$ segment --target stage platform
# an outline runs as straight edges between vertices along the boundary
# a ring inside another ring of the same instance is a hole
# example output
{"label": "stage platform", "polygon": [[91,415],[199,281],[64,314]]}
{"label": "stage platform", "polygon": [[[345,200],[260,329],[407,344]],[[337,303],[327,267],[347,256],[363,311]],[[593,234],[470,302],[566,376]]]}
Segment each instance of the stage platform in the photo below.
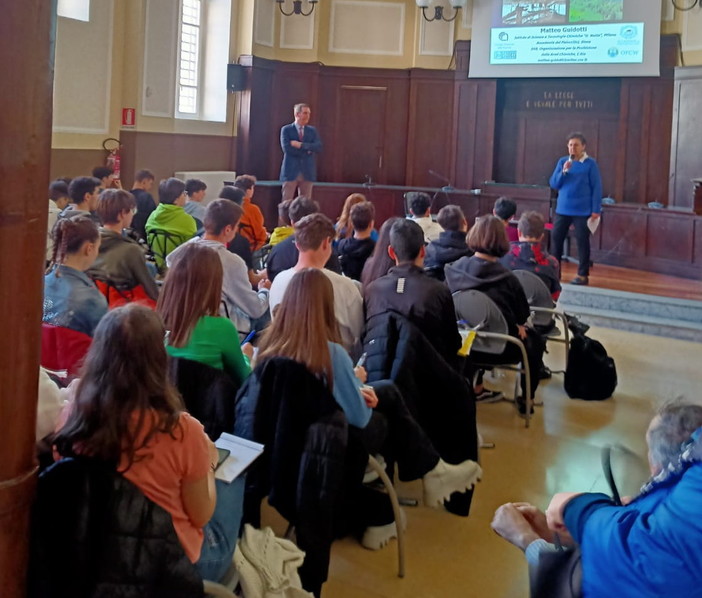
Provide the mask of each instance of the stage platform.
{"label": "stage platform", "polygon": [[682,278],[619,267],[595,264],[590,273],[590,285],[585,287],[567,284],[576,275],[576,264],[563,263],[563,288],[558,307],[569,313],[577,315],[588,324],[702,343],[702,281]]}

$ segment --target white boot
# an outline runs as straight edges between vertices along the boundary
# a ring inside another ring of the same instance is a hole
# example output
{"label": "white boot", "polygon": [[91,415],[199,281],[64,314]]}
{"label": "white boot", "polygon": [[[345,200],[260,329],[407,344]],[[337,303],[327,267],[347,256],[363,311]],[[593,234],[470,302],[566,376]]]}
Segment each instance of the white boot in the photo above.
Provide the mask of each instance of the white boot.
{"label": "white boot", "polygon": [[[368,526],[363,535],[361,542],[362,546],[370,550],[377,550],[385,546],[393,538],[397,538],[397,529],[396,522],[394,521],[388,524],[377,526]],[[401,528],[404,532],[406,528],[406,516],[404,510],[400,509]]]}
{"label": "white boot", "polygon": [[478,463],[471,460],[467,460],[457,465],[451,465],[440,459],[436,467],[423,477],[424,491],[424,502],[426,506],[439,507],[455,492],[462,492],[471,488],[482,476],[482,470]]}

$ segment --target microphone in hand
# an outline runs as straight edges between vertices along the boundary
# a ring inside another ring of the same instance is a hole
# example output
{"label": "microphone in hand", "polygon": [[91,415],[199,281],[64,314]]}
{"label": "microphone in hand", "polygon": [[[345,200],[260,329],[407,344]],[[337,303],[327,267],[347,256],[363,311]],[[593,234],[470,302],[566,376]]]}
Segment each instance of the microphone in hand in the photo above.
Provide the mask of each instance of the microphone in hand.
{"label": "microphone in hand", "polygon": [[576,155],[572,154],[569,156],[569,160],[564,163],[563,168],[563,172],[565,173],[569,171],[572,165],[573,161],[575,161],[575,156]]}

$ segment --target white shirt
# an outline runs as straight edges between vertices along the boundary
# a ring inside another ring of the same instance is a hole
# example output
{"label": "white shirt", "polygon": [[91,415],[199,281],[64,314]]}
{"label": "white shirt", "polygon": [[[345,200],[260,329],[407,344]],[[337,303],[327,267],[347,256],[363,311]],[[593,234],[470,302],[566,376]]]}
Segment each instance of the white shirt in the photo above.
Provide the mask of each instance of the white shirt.
{"label": "white shirt", "polygon": [[438,240],[441,232],[444,230],[438,223],[433,221],[431,217],[420,217],[412,216],[411,220],[415,221],[423,230],[425,237],[425,243]]}
{"label": "white shirt", "polygon": [[[334,295],[334,305],[335,315],[340,328],[343,346],[346,350],[355,355],[359,344],[364,323],[363,310],[363,301],[360,288],[356,281],[340,275],[325,268],[321,270],[332,283]],[[295,267],[281,272],[275,277],[270,290],[270,307],[272,315],[276,306],[281,303],[286,288],[292,278],[297,272]]]}
{"label": "white shirt", "polygon": [[52,230],[58,218],[61,211],[53,200],[49,199],[47,229],[47,242],[46,257],[47,261],[51,260],[53,249],[53,242],[51,236]]}
{"label": "white shirt", "polygon": [[251,329],[251,319],[257,319],[264,315],[269,306],[268,295],[268,290],[262,289],[257,292],[252,289],[248,276],[248,269],[242,258],[230,252],[222,242],[195,237],[178,247],[166,257],[166,262],[169,268],[174,258],[182,249],[190,243],[198,243],[212,248],[218,253],[223,267],[222,298],[227,310],[221,309],[221,315],[226,316],[235,324],[240,335],[248,333]]}

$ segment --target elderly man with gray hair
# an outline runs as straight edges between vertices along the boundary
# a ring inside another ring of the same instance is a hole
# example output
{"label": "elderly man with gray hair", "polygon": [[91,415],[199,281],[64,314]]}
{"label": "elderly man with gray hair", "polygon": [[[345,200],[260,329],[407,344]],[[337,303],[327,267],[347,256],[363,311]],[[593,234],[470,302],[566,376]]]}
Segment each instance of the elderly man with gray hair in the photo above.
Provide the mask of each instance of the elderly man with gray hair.
{"label": "elderly man with gray hair", "polygon": [[580,546],[582,555],[582,595],[602,598],[702,597],[702,406],[679,400],[662,406],[649,425],[646,436],[651,477],[634,499],[622,499],[624,506],[617,506],[608,495],[597,493],[559,493],[554,496],[545,514],[524,503],[507,503],[496,511],[492,526],[497,533],[526,552],[530,565],[538,564],[540,554],[554,549],[549,543],[557,537],[571,539]]}

